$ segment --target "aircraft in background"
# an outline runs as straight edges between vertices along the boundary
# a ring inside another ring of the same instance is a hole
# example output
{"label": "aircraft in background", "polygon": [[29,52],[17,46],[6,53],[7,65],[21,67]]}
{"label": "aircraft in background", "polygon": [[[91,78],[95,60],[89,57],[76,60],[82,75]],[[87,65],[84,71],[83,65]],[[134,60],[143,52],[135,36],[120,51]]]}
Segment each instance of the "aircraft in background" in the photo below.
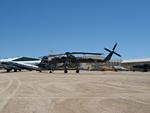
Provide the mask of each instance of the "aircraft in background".
{"label": "aircraft in background", "polygon": [[33,70],[40,71],[39,67],[37,66],[41,61],[42,60],[37,58],[23,57],[17,57],[15,58],[2,59],[1,58],[0,63],[1,68],[3,68],[8,72],[12,71],[13,70],[15,72],[23,70],[23,69],[31,71]]}
{"label": "aircraft in background", "polygon": [[133,68],[143,69],[144,72],[148,72],[149,69],[150,71],[150,64],[140,64],[138,65],[134,65]]}

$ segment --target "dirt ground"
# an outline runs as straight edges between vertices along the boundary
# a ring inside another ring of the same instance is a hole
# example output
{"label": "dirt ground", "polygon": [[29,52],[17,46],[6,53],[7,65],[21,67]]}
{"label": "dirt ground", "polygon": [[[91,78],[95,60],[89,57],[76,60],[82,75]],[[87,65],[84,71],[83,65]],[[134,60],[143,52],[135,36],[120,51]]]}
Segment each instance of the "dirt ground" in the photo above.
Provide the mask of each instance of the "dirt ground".
{"label": "dirt ground", "polygon": [[62,71],[57,71],[52,74],[50,74],[47,72],[40,73],[35,71],[31,72],[5,73],[4,71],[0,71],[0,113],[150,113],[150,73],[134,72],[87,72],[82,70],[80,74],[76,74],[72,71],[65,75]]}

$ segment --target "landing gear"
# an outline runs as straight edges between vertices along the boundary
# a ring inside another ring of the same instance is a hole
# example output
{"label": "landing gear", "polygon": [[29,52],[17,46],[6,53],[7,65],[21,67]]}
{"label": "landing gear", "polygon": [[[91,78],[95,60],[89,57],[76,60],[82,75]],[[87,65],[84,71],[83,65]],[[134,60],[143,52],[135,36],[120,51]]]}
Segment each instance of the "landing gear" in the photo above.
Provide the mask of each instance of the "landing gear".
{"label": "landing gear", "polygon": [[76,63],[76,73],[79,73],[79,64],[77,60]]}
{"label": "landing gear", "polygon": [[40,73],[43,71],[39,70]]}
{"label": "landing gear", "polygon": [[148,69],[146,68],[145,67],[143,72],[148,72]]}
{"label": "landing gear", "polygon": [[17,69],[14,69],[14,72],[17,72]]}
{"label": "landing gear", "polygon": [[49,73],[52,73],[52,70],[50,70]]}
{"label": "landing gear", "polygon": [[68,61],[66,61],[65,64],[64,73],[68,73]]}
{"label": "landing gear", "polygon": [[68,70],[66,69],[65,68],[64,73],[68,73]]}
{"label": "landing gear", "polygon": [[76,73],[79,73],[79,69],[78,70],[77,68]]}
{"label": "landing gear", "polygon": [[10,72],[11,70],[12,69],[7,69],[7,72]]}

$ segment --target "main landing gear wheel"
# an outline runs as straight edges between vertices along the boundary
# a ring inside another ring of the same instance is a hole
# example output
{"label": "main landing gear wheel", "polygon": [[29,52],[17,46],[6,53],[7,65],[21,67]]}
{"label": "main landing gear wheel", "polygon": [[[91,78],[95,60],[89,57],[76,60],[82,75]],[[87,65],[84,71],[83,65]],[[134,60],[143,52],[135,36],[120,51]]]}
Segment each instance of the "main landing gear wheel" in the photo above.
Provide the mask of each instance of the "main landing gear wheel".
{"label": "main landing gear wheel", "polygon": [[40,74],[42,71],[43,70],[39,70]]}
{"label": "main landing gear wheel", "polygon": [[7,72],[10,72],[11,70],[12,69],[7,69]]}
{"label": "main landing gear wheel", "polygon": [[78,70],[77,68],[76,73],[79,73],[79,69]]}
{"label": "main landing gear wheel", "polygon": [[17,72],[17,69],[14,69],[14,72]]}
{"label": "main landing gear wheel", "polygon": [[68,70],[66,69],[65,68],[64,73],[68,73]]}
{"label": "main landing gear wheel", "polygon": [[51,69],[49,72],[49,73],[53,73]]}

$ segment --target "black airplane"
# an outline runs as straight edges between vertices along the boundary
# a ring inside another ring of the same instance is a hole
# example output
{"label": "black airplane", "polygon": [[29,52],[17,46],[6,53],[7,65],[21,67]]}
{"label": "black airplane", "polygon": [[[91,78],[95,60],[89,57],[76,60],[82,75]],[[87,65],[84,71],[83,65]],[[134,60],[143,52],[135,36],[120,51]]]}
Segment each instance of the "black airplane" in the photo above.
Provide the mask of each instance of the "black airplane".
{"label": "black airplane", "polygon": [[[103,63],[110,62],[108,61],[112,58],[113,54],[117,55],[117,56],[121,57],[121,55],[115,52],[116,46],[117,48],[117,43],[116,43],[113,48],[114,49],[110,50],[106,48],[104,48],[105,50],[109,52],[109,53],[104,59],[86,58],[79,56],[74,56],[77,55],[103,55],[102,53],[98,53],[82,52],[67,52],[62,54],[58,54],[54,55],[44,56],[41,63],[40,62],[39,67],[46,68],[44,69],[49,69],[51,74],[54,70],[55,70],[61,67],[63,67],[64,71],[64,73],[68,73],[68,72],[69,67],[74,67],[74,68],[76,71],[76,73],[79,73],[79,69],[80,63]],[[51,60],[48,59],[51,58]]]}
{"label": "black airplane", "polygon": [[142,64],[138,65],[134,65],[133,68],[143,69],[144,72],[147,72],[150,68],[150,64]]}

